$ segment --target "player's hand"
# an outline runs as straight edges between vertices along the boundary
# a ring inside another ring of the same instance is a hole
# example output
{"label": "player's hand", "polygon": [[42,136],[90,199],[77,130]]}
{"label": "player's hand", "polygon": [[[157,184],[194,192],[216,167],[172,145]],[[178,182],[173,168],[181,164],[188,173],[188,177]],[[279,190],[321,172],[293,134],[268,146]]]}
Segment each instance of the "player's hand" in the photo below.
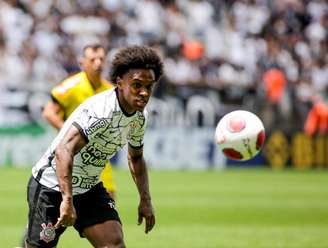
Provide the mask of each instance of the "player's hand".
{"label": "player's hand", "polygon": [[60,208],[60,216],[58,219],[57,223],[55,224],[55,228],[64,227],[66,227],[74,225],[76,218],[76,212],[74,207],[72,201],[63,200],[61,203]]}
{"label": "player's hand", "polygon": [[139,204],[138,211],[138,225],[141,225],[143,221],[144,218],[145,220],[145,233],[147,233],[150,231],[151,231],[155,224],[155,219],[154,210],[150,199],[141,199]]}

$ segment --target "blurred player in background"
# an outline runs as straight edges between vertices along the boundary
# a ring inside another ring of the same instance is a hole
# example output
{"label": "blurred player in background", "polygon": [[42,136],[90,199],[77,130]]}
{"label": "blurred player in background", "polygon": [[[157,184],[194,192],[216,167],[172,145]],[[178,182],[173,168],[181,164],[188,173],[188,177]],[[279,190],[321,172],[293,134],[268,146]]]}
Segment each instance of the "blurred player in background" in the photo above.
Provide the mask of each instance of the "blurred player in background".
{"label": "blurred player in background", "polygon": [[[82,71],[74,75],[69,77],[63,81],[57,86],[52,89],[51,94],[52,100],[47,103],[42,113],[44,118],[54,127],[59,130],[61,129],[65,121],[77,107],[89,97],[113,87],[109,82],[102,78],[102,73],[106,58],[106,52],[104,47],[99,44],[89,44],[84,47],[82,56],[79,60],[80,67],[82,68]],[[112,168],[108,161],[101,175],[101,179],[109,194],[113,197],[115,196],[116,187],[113,181]]]}
{"label": "blurred player in background", "polygon": [[86,237],[94,247],[101,247],[124,248],[123,233],[120,219],[113,200],[99,181],[100,174],[108,158],[112,157],[128,143],[128,163],[132,177],[137,187],[139,195],[138,220],[139,225],[145,219],[145,233],[149,232],[155,224],[155,217],[150,195],[149,188],[147,167],[143,155],[143,138],[147,123],[147,112],[145,108],[151,95],[154,84],[158,81],[163,72],[163,63],[154,50],[143,46],[134,46],[121,49],[112,60],[111,75],[111,80],[116,87],[91,97],[81,104],[66,121],[62,128],[45,153],[32,169],[32,175],[28,184],[29,222],[26,243],[27,248],[41,247],[45,248],[56,247],[60,236],[72,224],[82,237]]}

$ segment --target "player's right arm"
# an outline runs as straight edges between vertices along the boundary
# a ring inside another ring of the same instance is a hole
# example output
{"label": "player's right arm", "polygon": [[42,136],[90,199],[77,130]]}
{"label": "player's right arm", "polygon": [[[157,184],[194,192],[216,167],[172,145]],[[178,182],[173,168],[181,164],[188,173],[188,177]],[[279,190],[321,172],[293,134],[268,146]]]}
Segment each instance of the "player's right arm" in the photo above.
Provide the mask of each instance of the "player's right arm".
{"label": "player's right arm", "polygon": [[82,149],[86,145],[86,141],[80,132],[78,128],[72,125],[68,130],[58,145],[55,151],[56,167],[56,172],[62,197],[62,201],[60,207],[60,216],[55,226],[55,228],[62,226],[69,226],[73,225],[76,219],[76,215],[75,210],[73,204],[72,181],[72,175],[74,155]]}
{"label": "player's right arm", "polygon": [[64,123],[63,114],[62,116],[63,110],[60,104],[59,104],[54,101],[49,101],[45,106],[43,112],[42,111],[42,116],[55,128],[59,131],[62,127]]}

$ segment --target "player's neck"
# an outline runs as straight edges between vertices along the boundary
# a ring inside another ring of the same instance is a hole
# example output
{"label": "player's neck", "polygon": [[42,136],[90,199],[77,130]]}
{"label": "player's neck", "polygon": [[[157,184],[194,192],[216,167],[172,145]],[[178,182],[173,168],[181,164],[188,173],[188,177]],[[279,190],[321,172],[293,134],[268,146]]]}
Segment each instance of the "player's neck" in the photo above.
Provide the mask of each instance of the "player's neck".
{"label": "player's neck", "polygon": [[135,110],[129,106],[129,105],[122,95],[123,94],[120,94],[117,88],[115,90],[119,105],[121,109],[125,116],[131,116],[135,114],[136,110]]}

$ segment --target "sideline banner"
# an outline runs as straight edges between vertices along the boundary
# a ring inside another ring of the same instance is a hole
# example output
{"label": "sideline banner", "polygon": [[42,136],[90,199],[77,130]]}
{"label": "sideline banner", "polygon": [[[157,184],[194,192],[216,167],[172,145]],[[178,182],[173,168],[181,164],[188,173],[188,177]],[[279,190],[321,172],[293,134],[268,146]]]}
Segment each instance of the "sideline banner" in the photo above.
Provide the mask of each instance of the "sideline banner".
{"label": "sideline banner", "polygon": [[264,147],[260,153],[254,158],[245,162],[239,162],[228,160],[227,162],[227,166],[260,166],[267,165],[274,169],[278,169],[291,168],[300,169],[323,168],[328,168],[328,136],[326,135],[309,137],[302,132],[285,133],[279,130],[271,132],[267,136]]}
{"label": "sideline banner", "polygon": [[[146,131],[144,153],[149,167],[156,169],[221,169],[227,166],[269,166],[275,169],[292,168],[304,169],[317,168],[328,168],[328,136],[319,136],[309,137],[301,132],[297,132],[289,134],[284,133],[278,130],[268,134],[266,140],[263,150],[254,159],[244,162],[239,162],[228,160],[224,157],[215,143],[213,138],[214,128],[179,128],[175,127],[167,128],[150,128]],[[48,125],[42,126],[35,124],[31,124],[20,127],[14,127],[0,128],[0,166],[7,165],[11,165],[19,167],[26,166],[30,166],[37,162],[58,132]],[[127,154],[126,148],[111,160],[114,165],[127,167]]]}
{"label": "sideline banner", "polygon": [[[226,159],[220,151],[214,142],[214,128],[167,128],[147,129],[144,140],[145,145],[144,150],[145,158],[149,167],[156,169],[221,169],[225,167],[226,163]],[[117,164],[127,165],[127,151],[126,147],[123,151],[118,154],[117,159]]]}
{"label": "sideline banner", "polygon": [[300,169],[315,168],[328,168],[328,135],[319,135],[311,137],[307,136],[302,132],[297,132],[290,134],[286,134],[278,130],[270,134],[266,141],[266,143],[263,151],[263,155],[265,159],[270,166],[275,169],[280,169],[288,167],[296,168]]}
{"label": "sideline banner", "polygon": [[29,124],[19,127],[12,127],[0,128],[0,166],[6,165],[13,166],[21,167],[26,166],[30,166],[37,162],[45,151],[45,150],[55,136],[57,131],[49,127],[42,127],[36,124]]}
{"label": "sideline banner", "polygon": [[[213,136],[214,128],[159,128],[153,129],[151,128],[146,131],[145,140],[145,148],[144,152],[149,166],[155,169],[219,169],[224,168],[226,161],[222,154],[215,145]],[[30,166],[37,162],[57,133],[57,131],[49,126],[42,127],[37,125],[29,125],[17,128],[0,128],[0,165],[11,165],[19,167],[26,166]],[[119,153],[112,161],[113,165],[127,167],[127,154],[125,149]]]}

